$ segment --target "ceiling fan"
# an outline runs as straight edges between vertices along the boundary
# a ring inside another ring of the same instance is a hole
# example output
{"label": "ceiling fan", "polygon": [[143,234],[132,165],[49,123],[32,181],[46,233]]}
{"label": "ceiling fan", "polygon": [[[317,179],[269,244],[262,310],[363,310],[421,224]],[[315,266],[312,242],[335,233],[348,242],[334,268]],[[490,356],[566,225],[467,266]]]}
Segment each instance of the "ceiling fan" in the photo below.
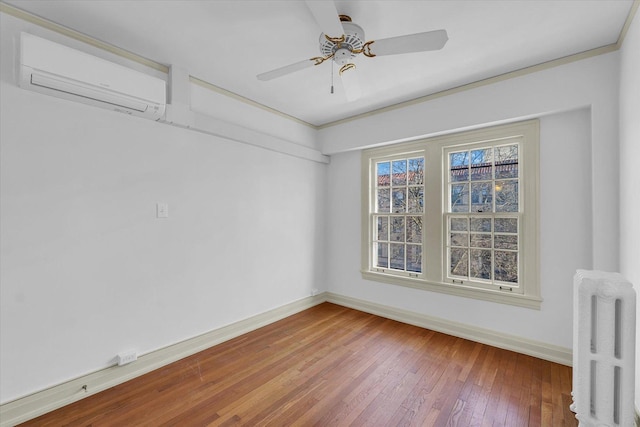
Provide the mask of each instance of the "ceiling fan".
{"label": "ceiling fan", "polygon": [[356,67],[352,60],[359,54],[369,57],[436,50],[442,49],[448,39],[446,30],[438,30],[412,34],[365,42],[364,30],[358,25],[352,22],[350,17],[346,15],[339,15],[333,1],[306,0],[305,2],[312,13],[322,32],[319,39],[321,56],[313,57],[260,74],[256,77],[262,81],[268,81],[331,60],[339,66],[339,73],[342,79],[348,99],[357,99],[361,91],[354,71]]}

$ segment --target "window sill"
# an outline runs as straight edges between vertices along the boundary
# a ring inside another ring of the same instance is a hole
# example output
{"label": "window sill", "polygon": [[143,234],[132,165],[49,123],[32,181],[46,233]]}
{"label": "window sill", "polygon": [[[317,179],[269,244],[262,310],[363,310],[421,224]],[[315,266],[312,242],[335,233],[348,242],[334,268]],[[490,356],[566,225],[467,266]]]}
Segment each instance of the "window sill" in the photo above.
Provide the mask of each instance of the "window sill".
{"label": "window sill", "polygon": [[511,305],[540,310],[542,299],[536,296],[510,293],[505,292],[475,288],[447,283],[432,282],[424,279],[398,276],[384,273],[367,271],[361,271],[363,279],[368,280],[430,291],[449,294],[463,297]]}

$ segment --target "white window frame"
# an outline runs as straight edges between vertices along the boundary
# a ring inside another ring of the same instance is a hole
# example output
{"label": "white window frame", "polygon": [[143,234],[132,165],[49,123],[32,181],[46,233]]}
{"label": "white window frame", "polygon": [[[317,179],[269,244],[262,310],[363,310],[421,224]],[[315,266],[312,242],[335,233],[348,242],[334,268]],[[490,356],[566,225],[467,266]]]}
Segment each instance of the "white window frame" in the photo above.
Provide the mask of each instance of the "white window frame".
{"label": "white window frame", "polygon": [[[486,128],[364,150],[362,154],[362,245],[361,274],[364,279],[495,302],[536,309],[540,309],[541,301],[539,273],[539,120],[530,120],[517,123]],[[448,160],[446,153],[456,147],[460,149],[503,144],[519,143],[518,161],[519,177],[519,209],[517,213],[520,228],[518,234],[519,278],[517,286],[508,286],[498,283],[491,284],[471,281],[460,281],[448,276],[446,239],[447,235],[447,217],[453,214],[447,212],[449,195],[447,190]],[[424,202],[422,248],[422,273],[416,274],[378,268],[373,265],[375,257],[373,244],[376,226],[374,219],[376,198],[375,191],[376,174],[375,163],[395,158],[410,158],[424,155]]]}

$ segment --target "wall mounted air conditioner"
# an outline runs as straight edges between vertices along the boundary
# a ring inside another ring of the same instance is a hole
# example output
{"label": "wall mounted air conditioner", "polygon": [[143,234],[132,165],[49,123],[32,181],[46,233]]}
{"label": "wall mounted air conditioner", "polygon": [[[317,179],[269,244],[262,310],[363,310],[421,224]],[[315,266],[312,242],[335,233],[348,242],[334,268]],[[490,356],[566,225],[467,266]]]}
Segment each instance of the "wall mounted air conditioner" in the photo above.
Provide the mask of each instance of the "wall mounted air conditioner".
{"label": "wall mounted air conditioner", "polygon": [[23,32],[21,37],[19,85],[23,88],[51,95],[158,121],[164,114],[166,105],[166,81],[88,54]]}

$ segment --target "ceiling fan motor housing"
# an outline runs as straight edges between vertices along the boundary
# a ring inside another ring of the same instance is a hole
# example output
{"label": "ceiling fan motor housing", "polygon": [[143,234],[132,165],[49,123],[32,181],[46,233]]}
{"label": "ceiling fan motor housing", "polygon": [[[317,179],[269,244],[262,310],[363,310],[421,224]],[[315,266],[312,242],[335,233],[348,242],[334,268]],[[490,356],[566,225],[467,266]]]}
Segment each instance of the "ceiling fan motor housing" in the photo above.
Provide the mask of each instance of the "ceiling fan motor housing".
{"label": "ceiling fan motor housing", "polygon": [[360,51],[363,47],[365,40],[364,30],[358,25],[351,22],[347,22],[343,21],[342,24],[344,31],[345,40],[337,42],[332,39],[327,38],[323,32],[319,37],[320,47],[320,52],[323,57],[327,57],[333,55],[333,60],[340,65],[344,65],[349,62],[355,55],[352,51]]}

